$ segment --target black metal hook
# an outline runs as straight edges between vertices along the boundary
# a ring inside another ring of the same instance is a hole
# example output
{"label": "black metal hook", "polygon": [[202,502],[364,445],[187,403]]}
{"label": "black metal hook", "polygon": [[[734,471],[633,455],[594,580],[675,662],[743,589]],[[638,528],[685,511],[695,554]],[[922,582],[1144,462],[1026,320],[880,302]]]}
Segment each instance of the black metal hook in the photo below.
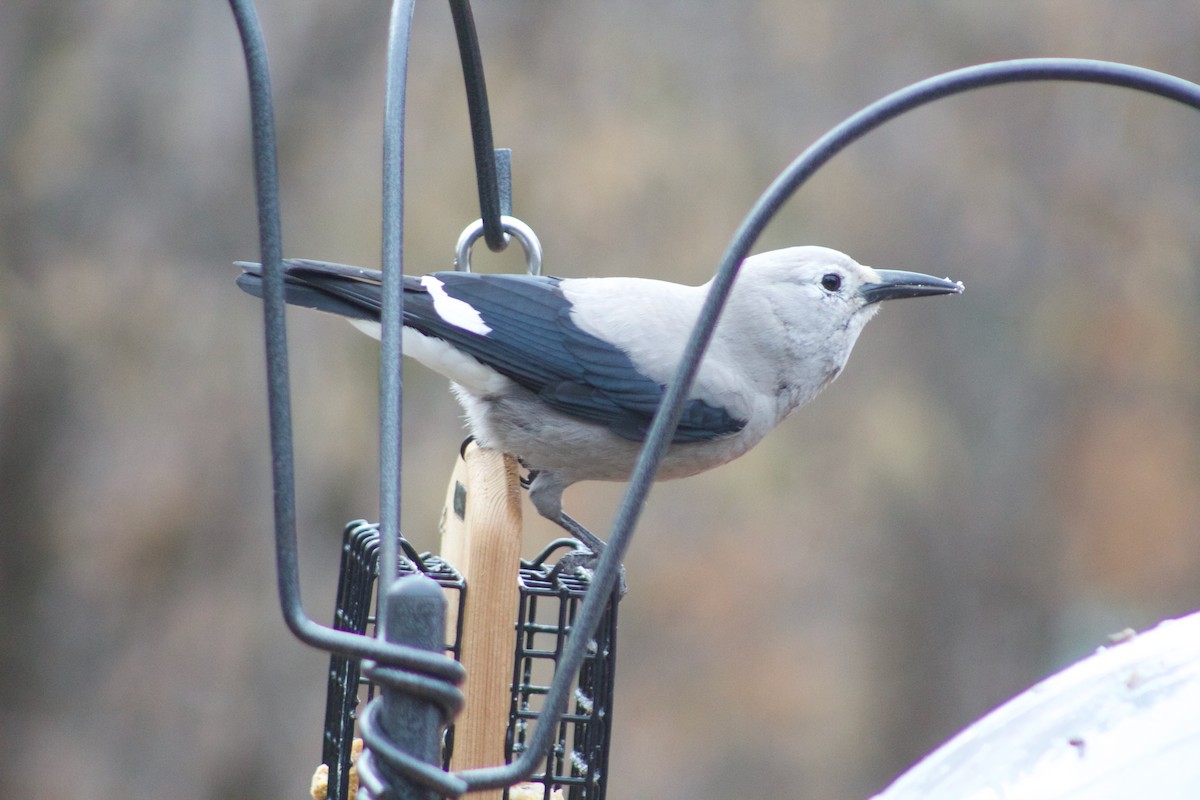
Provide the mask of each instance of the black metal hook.
{"label": "black metal hook", "polygon": [[488,99],[479,42],[469,0],[450,0],[450,7],[457,38],[465,83],[474,154],[484,240],[492,251],[499,252],[506,248],[509,240],[501,220],[502,216],[511,214],[511,154],[509,150],[496,151],[494,144]]}

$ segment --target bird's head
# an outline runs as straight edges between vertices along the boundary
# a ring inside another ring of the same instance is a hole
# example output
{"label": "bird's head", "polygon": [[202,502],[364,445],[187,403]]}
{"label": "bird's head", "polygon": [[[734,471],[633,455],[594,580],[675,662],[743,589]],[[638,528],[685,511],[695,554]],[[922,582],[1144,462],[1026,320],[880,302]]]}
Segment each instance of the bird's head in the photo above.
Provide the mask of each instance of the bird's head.
{"label": "bird's head", "polygon": [[773,324],[761,328],[772,332],[773,342],[758,342],[762,347],[785,347],[786,357],[810,372],[802,380],[802,384],[823,386],[839,373],[865,323],[877,313],[881,301],[902,298],[962,293],[962,283],[919,273],[876,269],[861,265],[845,254],[825,247],[803,246],[761,253],[746,259],[730,300],[745,313],[773,316]]}
{"label": "bird's head", "polygon": [[824,247],[802,246],[767,252],[750,257],[744,262],[739,281],[745,288],[742,299],[767,300],[787,326],[811,329],[813,333],[831,336],[840,331],[852,332],[854,337],[877,311],[882,300],[962,293],[963,285],[959,282],[914,272],[875,269],[859,264],[843,253]]}

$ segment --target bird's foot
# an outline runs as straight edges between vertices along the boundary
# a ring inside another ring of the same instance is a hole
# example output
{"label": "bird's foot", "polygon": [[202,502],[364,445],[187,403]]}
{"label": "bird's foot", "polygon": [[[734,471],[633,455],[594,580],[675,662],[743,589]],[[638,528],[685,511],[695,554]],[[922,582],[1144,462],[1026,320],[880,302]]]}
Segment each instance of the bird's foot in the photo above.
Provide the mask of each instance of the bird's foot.
{"label": "bird's foot", "polygon": [[[549,578],[556,583],[561,574],[573,572],[583,572],[590,581],[600,559],[608,545],[585,527],[566,514],[561,512],[555,522],[579,543],[579,548],[563,556],[550,571]],[[627,591],[625,566],[619,565],[618,588],[619,596],[623,597]]]}
{"label": "bird's foot", "polygon": [[[578,548],[562,557],[549,572],[548,578],[557,585],[559,576],[566,573],[582,571],[589,583],[607,544],[581,524],[566,514],[561,509],[561,492],[565,485],[554,482],[552,476],[530,468],[527,477],[521,479],[522,486],[530,491],[530,498],[542,516],[554,522],[579,544]],[[618,580],[620,595],[624,596],[627,590],[624,566],[620,565]],[[544,502],[548,498],[554,502]],[[546,478],[552,478],[548,484]]]}
{"label": "bird's foot", "polygon": [[[589,550],[580,549],[567,553],[558,560],[548,572],[547,579],[557,587],[561,587],[560,578],[565,575],[571,574],[582,575],[590,584],[593,579],[596,565],[599,560],[599,554]],[[623,598],[628,590],[625,567],[620,564],[617,585],[618,596]]]}

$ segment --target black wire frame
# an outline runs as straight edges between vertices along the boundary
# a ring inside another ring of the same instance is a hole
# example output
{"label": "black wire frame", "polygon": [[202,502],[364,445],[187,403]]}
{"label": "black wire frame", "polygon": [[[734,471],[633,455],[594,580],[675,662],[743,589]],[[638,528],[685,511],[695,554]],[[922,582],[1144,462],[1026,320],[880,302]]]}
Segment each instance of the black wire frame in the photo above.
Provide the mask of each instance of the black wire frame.
{"label": "black wire frame", "polygon": [[[909,85],[869,105],[837,125],[800,154],[769,186],[737,229],[721,261],[678,368],[651,425],[613,523],[609,544],[596,568],[592,587],[580,609],[535,729],[520,757],[511,764],[467,770],[442,780],[426,777],[427,784],[448,796],[511,785],[534,773],[552,742],[557,723],[565,709],[571,685],[618,578],[620,563],[626,552],[662,456],[666,450],[716,324],[742,262],[775,213],[822,166],[857,139],[910,110],[947,97],[985,87],[1022,82],[1068,81],[1118,86],[1166,98],[1200,111],[1200,85],[1157,71],[1105,61],[1043,58],[987,63],[952,71]],[[461,684],[462,667],[442,656],[384,641],[347,634],[319,625],[305,614],[300,598],[295,526],[295,491],[283,292],[278,178],[273,115],[265,47],[252,0],[229,0],[243,42],[249,81],[261,257],[264,268],[264,323],[275,501],[275,530],[279,593],[284,619],[296,637],[312,646],[409,670],[433,693],[447,691],[445,684]],[[395,564],[400,456],[400,294],[402,210],[403,97],[414,0],[394,0],[390,32],[385,120],[383,261],[384,275],[383,336],[381,359],[381,517],[384,564]],[[381,583],[396,576],[380,575]]]}
{"label": "black wire frame", "polygon": [[[333,653],[330,657],[326,694],[326,710],[321,762],[328,767],[327,796],[330,800],[347,800],[349,779],[352,766],[352,744],[356,731],[360,698],[369,702],[375,698],[375,685],[363,677],[360,660]],[[371,612],[379,565],[379,527],[364,520],[353,520],[344,526],[342,554],[334,616],[335,629],[369,635],[379,620]],[[445,593],[457,595],[457,617],[446,628],[445,653],[456,660],[461,658],[462,631],[467,592],[466,582],[454,567],[439,557],[427,553],[418,555],[409,543],[402,539],[399,575],[423,574],[434,580]],[[453,727],[445,732],[441,762],[442,768],[448,768],[453,752]]]}
{"label": "black wire frame", "polygon": [[[594,800],[606,797],[615,677],[617,619],[620,595],[612,594],[598,627],[589,641],[588,654],[580,669],[569,673],[574,679],[573,710],[554,721],[555,743],[543,755],[539,770],[527,778],[544,786],[542,796],[548,800],[556,786],[568,800]],[[575,575],[550,578],[541,565],[545,556],[562,545],[563,539],[548,546],[534,563],[522,562],[519,576],[520,598],[516,624],[510,719],[505,745],[505,751],[518,757],[526,751],[530,721],[538,721],[549,687],[541,676],[549,669],[552,681],[565,671],[558,664],[571,631],[576,624],[577,611],[590,589],[590,579]],[[575,546],[573,540],[565,540],[569,547]]]}

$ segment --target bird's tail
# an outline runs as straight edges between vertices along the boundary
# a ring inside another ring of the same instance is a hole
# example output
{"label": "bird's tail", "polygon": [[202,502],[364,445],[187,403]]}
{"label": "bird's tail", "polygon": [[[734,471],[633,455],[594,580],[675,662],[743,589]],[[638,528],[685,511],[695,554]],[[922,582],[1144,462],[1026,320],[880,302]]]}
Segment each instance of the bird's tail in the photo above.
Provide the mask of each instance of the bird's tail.
{"label": "bird's tail", "polygon": [[[284,260],[285,299],[287,303],[336,314],[350,318],[378,322],[381,315],[381,272],[356,266],[301,259]],[[244,272],[236,278],[238,286],[251,295],[261,298],[264,294],[261,264],[248,262],[234,262]],[[404,289],[415,289],[419,287],[417,279],[404,275]]]}

